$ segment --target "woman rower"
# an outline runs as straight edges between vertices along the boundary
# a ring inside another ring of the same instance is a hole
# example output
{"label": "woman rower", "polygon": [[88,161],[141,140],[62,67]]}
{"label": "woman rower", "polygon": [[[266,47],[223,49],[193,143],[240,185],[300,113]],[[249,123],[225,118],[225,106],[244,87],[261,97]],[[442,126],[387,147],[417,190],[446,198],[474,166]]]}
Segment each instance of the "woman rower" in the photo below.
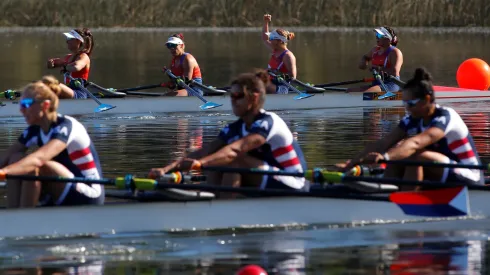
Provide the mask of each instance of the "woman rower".
{"label": "woman rower", "polygon": [[[250,73],[240,74],[232,83],[230,96],[233,112],[239,119],[223,128],[216,139],[210,144],[190,154],[185,158],[178,160],[163,168],[155,168],[151,170],[149,176],[155,179],[169,172],[178,171],[198,170],[203,166],[222,166],[242,168],[253,168],[281,170],[292,172],[302,172],[307,170],[302,151],[299,147],[286,123],[276,114],[262,109],[265,99],[265,86],[263,82],[256,74]],[[261,188],[289,189],[300,191],[308,190],[308,186],[303,177],[282,176],[265,176],[252,174],[210,173],[207,180],[211,183],[218,183],[222,185],[237,187],[246,185]]]}
{"label": "woman rower", "polygon": [[[58,176],[67,178],[80,177],[99,179],[102,175],[98,156],[90,137],[82,124],[72,117],[62,115],[57,113],[59,100],[56,94],[60,93],[60,86],[56,84],[46,85],[41,80],[28,85],[24,88],[20,102],[20,110],[29,126],[20,136],[17,142],[10,146],[0,157],[0,180],[5,180],[5,175],[16,175],[33,174],[41,176]],[[104,187],[98,184],[72,183],[56,183],[8,179],[7,184],[7,204],[8,208],[33,207],[39,204],[41,193],[44,193],[42,205],[69,205],[104,204]],[[26,157],[26,151],[33,146],[40,147]]]}
{"label": "woman rower", "polygon": [[[423,162],[458,163],[473,165],[482,165],[471,135],[465,123],[456,111],[448,107],[443,107],[436,104],[434,90],[429,73],[422,68],[417,68],[414,77],[406,83],[403,89],[403,102],[408,113],[400,122],[398,127],[394,129],[382,139],[368,146],[350,161],[341,165],[343,171],[348,171],[354,166],[361,163],[377,163],[383,160],[401,160],[406,159]],[[384,174],[385,178],[402,178],[406,180],[429,180],[447,182],[457,182],[471,184],[484,184],[483,171],[464,168],[447,168],[392,165],[388,164]]]}
{"label": "woman rower", "polygon": [[[68,49],[71,53],[62,58],[53,58],[48,60],[47,65],[48,69],[63,67],[62,72],[69,72],[73,78],[80,80],[84,86],[88,79],[90,71],[90,58],[94,45],[93,37],[89,29],[83,28],[85,29],[74,29],[64,34],[66,38]],[[70,83],[70,78],[65,78],[65,82],[71,90],[66,89],[61,98],[66,98],[85,99],[88,97],[86,93],[72,83]]]}
{"label": "woman rower", "polygon": [[[262,39],[267,47],[272,50],[272,54],[268,64],[268,69],[277,74],[286,74],[290,79],[295,79],[297,75],[296,60],[294,55],[287,47],[287,43],[295,37],[294,33],[288,31],[283,29],[277,29],[272,32],[269,32],[269,22],[271,22],[271,15],[265,13],[262,34]],[[272,85],[271,83],[273,93],[282,94],[288,94],[289,87],[285,85],[281,85],[276,79],[272,78]]]}
{"label": "woman rower", "polygon": [[[171,71],[174,75],[178,77],[182,77],[188,84],[191,79],[202,84],[202,78],[200,68],[194,56],[186,52],[185,53],[184,35],[181,33],[177,34],[174,34],[167,39],[166,46],[170,52],[172,56],[171,67],[170,66]],[[166,94],[172,96],[188,96],[192,95],[185,89],[181,87],[177,87],[173,81],[171,81],[165,86],[175,91]],[[203,92],[199,88],[193,87],[192,88],[203,96]]]}
{"label": "woman rower", "polygon": [[383,79],[384,85],[388,91],[384,91],[381,84],[378,80],[373,81],[370,86],[365,86],[350,88],[346,92],[397,92],[401,89],[397,84],[390,79],[389,76],[395,77],[399,79],[400,75],[400,71],[403,63],[403,56],[401,51],[397,48],[398,38],[394,30],[389,27],[386,26],[374,29],[377,42],[377,46],[373,47],[367,54],[363,55],[359,65],[359,69],[366,70],[368,66],[371,61],[371,68],[376,69]]}

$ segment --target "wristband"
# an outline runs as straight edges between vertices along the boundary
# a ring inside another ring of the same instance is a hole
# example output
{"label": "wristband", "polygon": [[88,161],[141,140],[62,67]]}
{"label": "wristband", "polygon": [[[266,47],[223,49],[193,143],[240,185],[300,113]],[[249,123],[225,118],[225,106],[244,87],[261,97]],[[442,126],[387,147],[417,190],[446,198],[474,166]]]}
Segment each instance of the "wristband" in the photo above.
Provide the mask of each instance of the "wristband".
{"label": "wristband", "polygon": [[191,170],[193,170],[200,171],[202,167],[202,165],[200,161],[196,160],[194,160],[193,164],[192,162]]}
{"label": "wristband", "polygon": [[383,156],[384,160],[389,161],[390,159],[388,153],[387,152],[383,154]]}

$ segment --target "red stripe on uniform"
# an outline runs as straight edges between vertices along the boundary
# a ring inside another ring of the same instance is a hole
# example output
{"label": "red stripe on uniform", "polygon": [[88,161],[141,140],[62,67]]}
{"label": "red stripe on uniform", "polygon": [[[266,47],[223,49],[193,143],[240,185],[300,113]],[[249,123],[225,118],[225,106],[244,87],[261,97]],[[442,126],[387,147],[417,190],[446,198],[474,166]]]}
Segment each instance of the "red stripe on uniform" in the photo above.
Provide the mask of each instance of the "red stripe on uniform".
{"label": "red stripe on uniform", "polygon": [[90,162],[79,164],[76,166],[82,171],[87,170],[89,169],[96,168],[96,165],[94,161],[90,161]]}
{"label": "red stripe on uniform", "polygon": [[73,160],[83,157],[87,156],[87,155],[91,154],[90,148],[88,147],[81,150],[75,151],[69,154],[70,159]]}
{"label": "red stripe on uniform", "polygon": [[275,158],[276,158],[282,155],[290,152],[294,150],[294,149],[292,145],[288,145],[290,146],[281,147],[274,150],[273,151],[272,153]]}
{"label": "red stripe on uniform", "polygon": [[450,150],[454,150],[459,147],[468,143],[468,139],[466,138],[462,138],[464,139],[457,140],[448,145],[448,146]]}
{"label": "red stripe on uniform", "polygon": [[474,152],[471,150],[472,151],[461,152],[463,153],[456,154],[459,159],[466,159],[471,158],[475,156]]}
{"label": "red stripe on uniform", "polygon": [[294,158],[280,163],[281,166],[285,168],[288,167],[300,164],[300,162],[298,158],[296,157]]}

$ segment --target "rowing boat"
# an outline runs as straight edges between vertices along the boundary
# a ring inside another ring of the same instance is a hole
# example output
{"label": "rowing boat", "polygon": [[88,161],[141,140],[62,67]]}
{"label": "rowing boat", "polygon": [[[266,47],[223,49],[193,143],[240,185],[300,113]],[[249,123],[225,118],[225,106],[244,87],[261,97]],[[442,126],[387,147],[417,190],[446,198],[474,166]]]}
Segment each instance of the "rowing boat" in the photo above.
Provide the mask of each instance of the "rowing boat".
{"label": "rowing boat", "polygon": [[[385,99],[378,98],[386,93],[381,92],[377,93],[356,93],[334,92],[315,93],[315,96],[300,100],[293,99],[297,94],[293,93],[285,95],[267,95],[266,102],[264,108],[271,111],[286,110],[339,108],[382,107],[387,107],[402,106],[401,97],[401,92],[396,93],[396,96]],[[117,107],[99,114],[117,115],[120,114],[140,114],[163,113],[186,112],[227,112],[231,111],[231,105],[230,98],[224,94],[220,96],[208,96],[205,98],[223,106],[209,110],[200,110],[199,107],[202,103],[197,97],[167,97],[163,96],[155,97],[144,97],[126,96],[122,98],[102,98],[101,101]],[[462,89],[458,88],[441,86],[435,86],[437,102],[442,103],[464,102],[485,101],[490,100],[490,91],[483,91]],[[94,110],[97,106],[96,102],[90,99],[82,100],[70,100],[61,100],[59,107],[59,112],[68,115],[95,115]],[[19,111],[18,100],[13,101],[4,101],[0,106],[0,117],[17,117],[21,115]]]}
{"label": "rowing boat", "polygon": [[[62,207],[29,209],[0,210],[0,237],[64,236],[86,234],[90,235],[141,232],[218,229],[252,227],[264,227],[291,225],[334,224],[350,225],[393,222],[428,221],[420,217],[407,215],[395,204],[388,201],[387,195],[344,194],[340,196],[333,193],[325,197],[285,197],[253,198],[230,200],[217,200],[177,202],[158,202],[144,203],[140,202],[107,204],[103,206]],[[464,218],[490,215],[490,206],[488,202],[488,191],[469,190],[469,199],[471,216],[463,216]]]}

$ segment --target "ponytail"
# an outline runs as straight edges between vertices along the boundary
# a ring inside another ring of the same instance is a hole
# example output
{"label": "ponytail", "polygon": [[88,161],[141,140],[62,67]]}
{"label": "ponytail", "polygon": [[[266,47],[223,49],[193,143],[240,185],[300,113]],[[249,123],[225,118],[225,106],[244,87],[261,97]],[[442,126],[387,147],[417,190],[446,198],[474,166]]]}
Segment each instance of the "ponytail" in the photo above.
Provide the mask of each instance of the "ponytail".
{"label": "ponytail", "polygon": [[411,90],[413,93],[415,98],[424,99],[426,95],[430,95],[431,103],[435,101],[435,97],[434,90],[432,83],[432,77],[430,73],[424,68],[417,68],[412,79],[411,79],[404,85],[404,89]]}
{"label": "ponytail", "polygon": [[80,29],[75,29],[76,32],[82,36],[84,40],[83,44],[83,48],[80,51],[80,53],[85,53],[90,56],[93,50],[95,43],[94,45],[94,41],[93,36],[91,32],[88,28],[87,28]]}

